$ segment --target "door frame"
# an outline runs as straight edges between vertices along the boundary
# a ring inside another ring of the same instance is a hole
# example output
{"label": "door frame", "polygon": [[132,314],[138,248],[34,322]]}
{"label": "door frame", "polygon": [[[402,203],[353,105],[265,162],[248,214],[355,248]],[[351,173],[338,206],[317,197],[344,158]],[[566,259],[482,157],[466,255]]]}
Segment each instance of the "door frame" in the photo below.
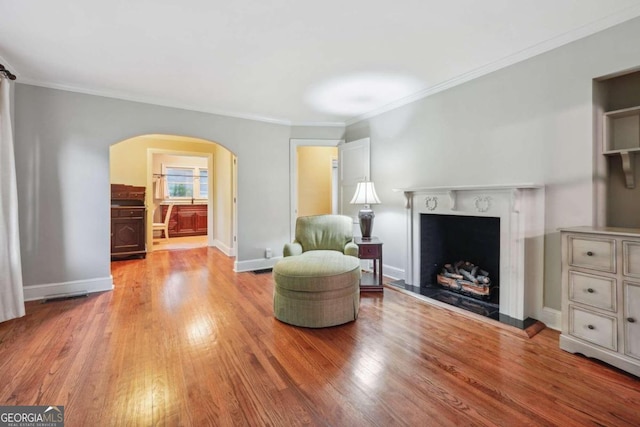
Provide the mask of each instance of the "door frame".
{"label": "door frame", "polygon": [[238,211],[237,207],[238,193],[238,158],[233,152],[231,153],[232,159],[232,177],[231,175],[232,183],[232,219],[233,223],[232,226],[231,247],[230,251],[229,256],[237,256],[238,251],[237,248],[238,243],[237,240],[238,230],[237,226],[238,222]]}
{"label": "door frame", "polygon": [[[213,194],[215,170],[214,153],[167,149],[147,148],[147,185],[146,204],[149,208],[153,203],[153,154],[162,154],[189,157],[202,157],[207,158],[208,172],[208,186],[209,190],[207,198],[207,246],[211,247],[215,246],[214,237],[215,236],[214,229],[214,199]],[[147,227],[147,248],[148,252],[153,252],[153,231],[152,226],[153,220],[151,216],[153,212],[148,212]]]}
{"label": "door frame", "polygon": [[297,216],[297,205],[298,201],[297,194],[298,187],[297,178],[298,169],[297,160],[297,148],[301,146],[337,147],[342,144],[344,144],[344,139],[290,139],[290,239],[288,240],[292,241],[295,235],[295,224]]}

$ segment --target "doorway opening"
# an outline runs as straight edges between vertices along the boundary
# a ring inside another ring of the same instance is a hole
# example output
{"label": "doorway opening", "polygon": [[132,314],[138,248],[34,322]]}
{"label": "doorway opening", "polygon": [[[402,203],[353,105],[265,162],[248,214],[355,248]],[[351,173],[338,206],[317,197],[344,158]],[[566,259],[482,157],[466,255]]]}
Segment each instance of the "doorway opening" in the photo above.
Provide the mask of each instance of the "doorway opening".
{"label": "doorway opening", "polygon": [[[297,217],[310,214],[329,213],[347,215],[352,217],[354,221],[354,235],[358,235],[359,231],[356,206],[348,204],[355,191],[358,182],[367,180],[370,176],[370,142],[368,137],[347,143],[343,140],[305,139],[290,139],[290,192],[291,207],[290,216],[290,231],[292,240],[295,235],[295,226]],[[328,177],[324,187],[325,212],[306,210],[301,210],[300,199],[306,196],[299,188],[301,180],[300,175],[315,167],[320,167]],[[323,152],[319,149],[326,149],[332,155],[309,155],[309,153]],[[298,162],[306,155],[309,159],[311,166],[307,166]],[[336,149],[335,153],[330,150]]]}
{"label": "doorway opening", "polygon": [[297,217],[304,216],[338,213],[337,198],[338,185],[337,180],[337,172],[338,150],[335,146],[298,146],[297,151],[297,162],[298,166],[297,177]]}
{"label": "doorway opening", "polygon": [[[237,216],[235,198],[237,182],[237,159],[231,151],[212,141],[182,136],[153,134],[135,137],[113,144],[110,148],[110,184],[123,184],[143,188],[146,211],[143,219],[145,248],[146,252],[168,249],[184,249],[203,246],[216,247],[229,256],[236,256],[236,220]],[[153,224],[163,222],[169,207],[172,204],[168,236],[164,236],[164,232],[154,231]]]}
{"label": "doorway opening", "polygon": [[151,251],[162,250],[183,249],[209,246],[209,242],[214,234],[211,226],[214,222],[213,212],[209,189],[215,185],[214,179],[213,160],[213,153],[205,153],[177,154],[170,150],[161,150],[149,148],[152,163],[151,172],[152,177],[153,201],[150,210],[152,216],[151,221],[153,225],[151,238],[152,242]]}
{"label": "doorway opening", "polygon": [[340,213],[339,194],[340,185],[338,175],[339,154],[338,146],[345,141],[339,140],[305,139],[290,139],[290,186],[291,214],[290,219],[291,237],[295,236],[295,227],[296,219],[300,216],[315,215],[329,213]]}

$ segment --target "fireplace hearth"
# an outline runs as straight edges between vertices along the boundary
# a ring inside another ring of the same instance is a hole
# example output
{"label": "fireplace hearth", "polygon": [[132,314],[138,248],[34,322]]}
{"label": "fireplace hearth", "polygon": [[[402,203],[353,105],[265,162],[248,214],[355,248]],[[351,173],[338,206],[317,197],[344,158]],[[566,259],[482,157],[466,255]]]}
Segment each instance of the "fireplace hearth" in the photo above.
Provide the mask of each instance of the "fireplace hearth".
{"label": "fireplace hearth", "polygon": [[[433,286],[418,288],[417,293],[440,302],[466,310],[476,314],[496,320],[500,320],[499,311],[499,304],[493,303],[489,301],[465,295],[461,293]],[[416,290],[410,289],[415,292]]]}

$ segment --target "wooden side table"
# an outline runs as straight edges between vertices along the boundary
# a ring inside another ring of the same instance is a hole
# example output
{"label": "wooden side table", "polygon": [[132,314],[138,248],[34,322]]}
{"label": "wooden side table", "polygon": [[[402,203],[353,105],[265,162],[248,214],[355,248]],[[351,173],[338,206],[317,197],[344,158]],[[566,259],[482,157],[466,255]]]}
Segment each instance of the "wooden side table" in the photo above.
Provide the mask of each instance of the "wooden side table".
{"label": "wooden side table", "polygon": [[363,274],[360,287],[361,291],[372,291],[383,292],[382,255],[382,247],[383,243],[376,237],[365,240],[361,237],[355,237],[354,242],[359,246],[359,259],[369,259],[373,260],[373,275],[367,274],[368,273]]}

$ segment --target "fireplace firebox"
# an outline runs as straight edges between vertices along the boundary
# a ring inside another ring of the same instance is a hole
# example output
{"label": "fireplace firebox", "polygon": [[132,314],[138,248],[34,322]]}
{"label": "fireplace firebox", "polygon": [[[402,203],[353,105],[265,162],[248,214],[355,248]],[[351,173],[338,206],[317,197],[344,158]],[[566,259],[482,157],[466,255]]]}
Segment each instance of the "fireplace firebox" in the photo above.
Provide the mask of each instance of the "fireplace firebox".
{"label": "fireplace firebox", "polygon": [[[428,289],[444,287],[438,283],[437,275],[442,274],[445,264],[449,266],[451,279],[453,283],[461,285],[445,287],[450,291],[494,303],[499,305],[500,261],[500,217],[493,217],[423,214],[420,217],[420,287]],[[470,291],[474,286],[473,280],[477,283],[476,277],[486,277],[475,272],[472,277],[470,273],[474,269],[487,273],[488,295]],[[456,265],[456,261],[463,261],[474,265],[466,271],[464,265]],[[463,286],[466,282],[470,286]]]}

